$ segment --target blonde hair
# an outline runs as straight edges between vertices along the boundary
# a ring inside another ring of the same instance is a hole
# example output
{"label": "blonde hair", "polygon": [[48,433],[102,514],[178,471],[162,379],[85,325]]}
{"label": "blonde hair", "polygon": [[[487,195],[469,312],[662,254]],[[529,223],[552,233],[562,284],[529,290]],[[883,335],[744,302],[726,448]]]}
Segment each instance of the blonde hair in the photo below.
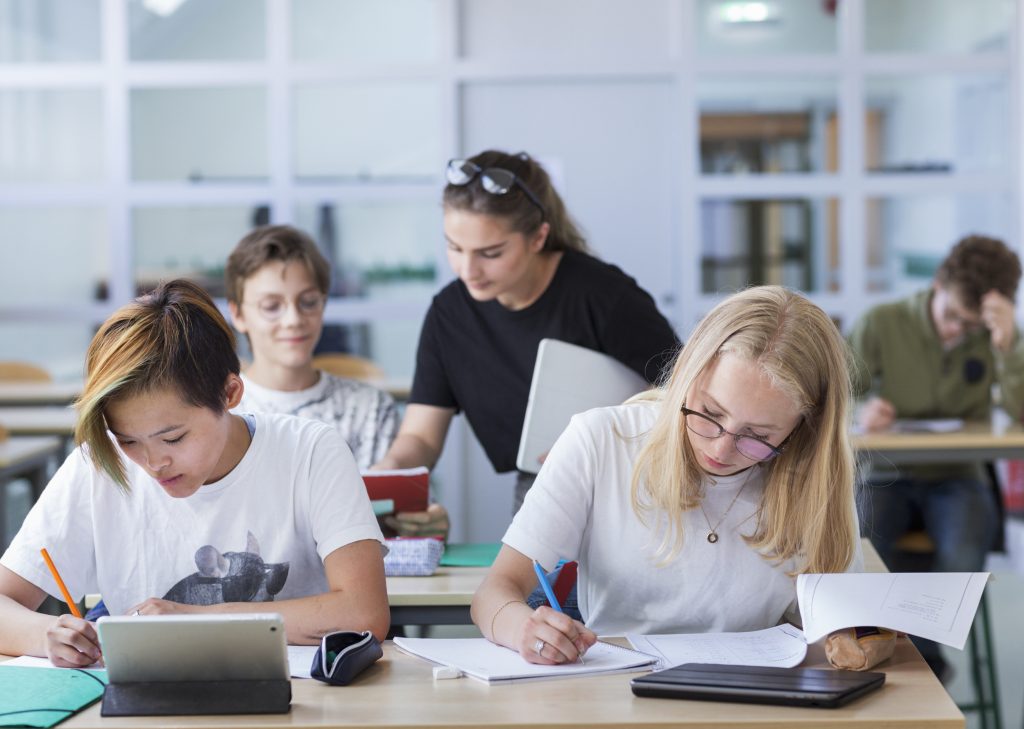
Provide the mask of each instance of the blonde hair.
{"label": "blonde hair", "polygon": [[75,433],[76,442],[87,446],[89,456],[97,470],[104,472],[126,491],[130,488],[120,453],[107,433],[106,409],[112,401],[164,387],[172,388],[188,405],[208,408],[218,414],[225,412],[227,402],[225,388],[230,374],[238,375],[240,369],[232,331],[207,293],[195,283],[179,279],[161,285],[152,292],[117,310],[101,327],[91,342],[86,357],[86,380],[82,395],[76,403],[79,415]]}
{"label": "blonde hair", "polygon": [[669,523],[657,553],[666,562],[677,557],[683,542],[682,513],[699,506],[703,497],[706,475],[697,462],[686,435],[685,417],[680,410],[694,384],[722,354],[729,353],[756,364],[775,386],[793,399],[802,417],[781,455],[756,467],[765,469],[765,487],[753,535],[745,538],[750,547],[772,560],[798,559],[798,572],[836,572],[846,570],[853,558],[857,535],[854,507],[855,462],[849,435],[851,398],[850,361],[846,345],[833,321],[818,307],[799,294],[777,286],[761,286],[742,291],[719,303],[700,323],[678,357],[664,386],[639,396],[635,400],[659,400],[663,405],[634,466],[631,488],[632,506],[642,522],[648,523],[647,515],[665,513]]}

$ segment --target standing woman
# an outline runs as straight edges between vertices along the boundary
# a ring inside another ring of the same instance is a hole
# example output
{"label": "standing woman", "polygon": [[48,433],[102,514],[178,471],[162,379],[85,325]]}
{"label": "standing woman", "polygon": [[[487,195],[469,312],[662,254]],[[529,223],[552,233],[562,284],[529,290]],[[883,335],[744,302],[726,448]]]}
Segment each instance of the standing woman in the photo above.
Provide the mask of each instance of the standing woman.
{"label": "standing woman", "polygon": [[[379,467],[433,466],[440,455],[452,417],[463,410],[497,473],[514,470],[538,345],[543,338],[556,338],[610,355],[654,383],[679,346],[677,337],[649,294],[621,270],[588,254],[585,241],[544,169],[527,155],[487,150],[471,158],[449,161],[443,198],[445,235],[449,262],[458,278],[435,296],[422,328],[411,395],[398,435]],[[400,517],[422,533],[445,531],[448,519],[442,507],[433,504],[430,512]],[[516,511],[533,481],[533,475],[520,472],[514,497]]]}

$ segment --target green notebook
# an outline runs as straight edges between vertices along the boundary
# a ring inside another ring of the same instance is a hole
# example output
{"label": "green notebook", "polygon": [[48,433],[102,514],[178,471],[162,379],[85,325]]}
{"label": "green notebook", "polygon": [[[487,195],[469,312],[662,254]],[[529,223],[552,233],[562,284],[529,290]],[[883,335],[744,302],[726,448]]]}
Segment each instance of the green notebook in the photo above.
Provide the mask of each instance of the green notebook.
{"label": "green notebook", "polygon": [[57,668],[13,667],[0,665],[0,727],[20,726],[44,728],[51,727],[68,718],[101,698],[107,681],[106,670],[87,671]]}
{"label": "green notebook", "polygon": [[485,543],[447,544],[440,561],[440,566],[465,567],[488,567],[492,565],[502,545],[499,541],[499,543]]}

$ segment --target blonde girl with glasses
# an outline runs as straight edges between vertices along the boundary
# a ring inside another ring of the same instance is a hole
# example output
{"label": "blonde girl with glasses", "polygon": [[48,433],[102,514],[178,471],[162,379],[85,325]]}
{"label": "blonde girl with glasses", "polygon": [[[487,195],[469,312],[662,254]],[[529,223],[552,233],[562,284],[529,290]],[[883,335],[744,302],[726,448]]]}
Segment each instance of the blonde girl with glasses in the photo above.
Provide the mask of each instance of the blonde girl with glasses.
{"label": "blonde girl with glasses", "polygon": [[[443,197],[444,235],[449,263],[457,279],[435,296],[422,327],[410,400],[395,443],[378,465],[389,468],[434,464],[440,456],[453,415],[463,411],[496,471],[501,473],[514,471],[538,345],[544,337],[556,338],[611,355],[654,383],[679,346],[675,334],[650,295],[623,271],[589,254],[584,238],[543,167],[525,153],[511,154],[493,150],[448,163]],[[513,507],[517,510],[534,477],[530,473],[519,473]],[[430,515],[424,515],[423,528],[428,530]]]}
{"label": "blonde girl with glasses", "polygon": [[[804,297],[778,286],[746,289],[720,303],[699,324],[680,353],[664,386],[616,407],[596,409],[576,416],[553,448],[536,483],[504,537],[502,550],[472,603],[472,618],[488,639],[519,651],[527,661],[548,664],[576,661],[601,634],[749,631],[796,619],[795,574],[858,570],[862,562],[854,497],[854,459],[848,432],[851,400],[847,349],[831,318]],[[533,611],[524,600],[537,586],[532,561],[550,569],[561,559],[579,561],[578,594],[582,623],[544,605]]]}
{"label": "blonde girl with glasses", "polygon": [[40,548],[48,549],[74,599],[100,592],[111,615],[270,612],[282,614],[289,643],[315,645],[326,632],[367,629],[383,640],[389,624],[381,535],[352,454],[336,431],[323,423],[280,415],[234,415],[243,390],[231,329],[207,294],[195,284],[177,279],[117,310],[101,327],[89,346],[76,437],[79,445],[53,477],[0,561],[0,654],[47,656],[56,666],[83,667],[102,657],[94,624],[73,615],[50,616],[35,612],[48,594],[60,598],[61,592],[40,557]]}

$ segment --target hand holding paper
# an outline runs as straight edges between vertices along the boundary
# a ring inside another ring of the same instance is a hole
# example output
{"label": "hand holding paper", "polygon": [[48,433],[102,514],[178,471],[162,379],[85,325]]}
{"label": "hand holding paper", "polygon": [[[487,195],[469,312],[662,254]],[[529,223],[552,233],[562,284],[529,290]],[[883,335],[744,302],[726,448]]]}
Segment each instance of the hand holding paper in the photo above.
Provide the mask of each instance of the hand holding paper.
{"label": "hand holding paper", "polygon": [[839,629],[862,625],[875,625],[933,640],[959,649],[963,649],[982,595],[990,573],[840,573],[836,574],[806,574],[797,576],[797,592],[805,635],[808,642],[813,642]]}

